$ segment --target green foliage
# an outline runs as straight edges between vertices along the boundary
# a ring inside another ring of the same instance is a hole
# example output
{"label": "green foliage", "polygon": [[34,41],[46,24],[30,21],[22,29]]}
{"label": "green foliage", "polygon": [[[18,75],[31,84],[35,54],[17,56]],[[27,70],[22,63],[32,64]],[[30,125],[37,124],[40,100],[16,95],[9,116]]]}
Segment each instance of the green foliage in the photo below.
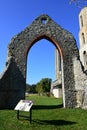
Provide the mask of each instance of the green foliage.
{"label": "green foliage", "polygon": [[51,82],[52,80],[49,78],[44,78],[40,80],[41,81],[36,84],[31,84],[33,85],[26,84],[26,92],[31,93],[35,93],[42,94],[40,93],[50,92]]}
{"label": "green foliage", "polygon": [[32,84],[31,87],[30,91],[31,90],[30,92],[32,93],[36,93],[36,84]]}
{"label": "green foliage", "polygon": [[36,93],[36,85],[35,84],[31,84],[33,85],[26,84],[26,92],[31,93]]}
{"label": "green foliage", "polygon": [[39,94],[43,92],[43,89],[41,83],[39,83],[41,82],[37,83],[36,88],[36,90]]}
{"label": "green foliage", "polygon": [[36,91],[40,94],[41,93],[50,92],[51,82],[52,80],[49,78],[44,78],[40,80],[41,81],[37,83],[36,87]]}
{"label": "green foliage", "polygon": [[28,92],[29,94],[30,90],[31,85],[27,84],[26,85],[26,92]]}

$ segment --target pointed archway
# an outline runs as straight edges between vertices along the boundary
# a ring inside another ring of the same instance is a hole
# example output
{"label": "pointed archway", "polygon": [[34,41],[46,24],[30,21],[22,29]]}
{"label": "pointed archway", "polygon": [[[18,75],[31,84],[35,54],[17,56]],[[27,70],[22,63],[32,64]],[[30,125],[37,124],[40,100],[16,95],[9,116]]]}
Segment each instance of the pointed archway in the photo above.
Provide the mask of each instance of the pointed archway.
{"label": "pointed archway", "polygon": [[27,66],[26,79],[26,83],[31,84],[29,85],[36,84],[43,78],[52,78],[50,79],[55,80],[55,58],[54,60],[55,56],[55,49],[56,49],[54,45],[52,43],[45,39],[41,39],[43,40],[40,40],[33,45],[28,53],[27,58]]}

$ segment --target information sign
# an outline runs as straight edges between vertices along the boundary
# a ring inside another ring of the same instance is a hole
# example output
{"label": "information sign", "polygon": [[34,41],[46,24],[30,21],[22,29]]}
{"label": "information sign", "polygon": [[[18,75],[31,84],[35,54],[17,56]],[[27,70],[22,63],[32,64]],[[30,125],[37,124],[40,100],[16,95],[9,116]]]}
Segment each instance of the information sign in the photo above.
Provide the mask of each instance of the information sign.
{"label": "information sign", "polygon": [[20,100],[16,106],[14,110],[25,111],[30,111],[31,108],[33,104],[33,101],[29,100]]}

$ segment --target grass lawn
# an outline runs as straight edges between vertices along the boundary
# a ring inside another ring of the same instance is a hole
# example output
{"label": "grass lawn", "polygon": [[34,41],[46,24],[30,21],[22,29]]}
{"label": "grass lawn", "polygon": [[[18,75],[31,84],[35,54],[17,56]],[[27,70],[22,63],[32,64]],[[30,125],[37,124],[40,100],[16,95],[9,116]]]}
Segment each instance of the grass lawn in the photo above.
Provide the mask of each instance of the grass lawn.
{"label": "grass lawn", "polygon": [[[62,101],[61,99],[57,99],[53,97],[48,97],[35,95],[31,95],[26,98],[33,101],[34,103],[32,113],[32,124],[29,123],[29,120],[24,119],[26,118],[21,118],[20,116],[20,120],[17,120],[16,113],[16,111],[12,110],[0,110],[0,130],[87,130],[87,110],[77,109],[66,109],[62,108]],[[29,113],[27,112],[20,112],[21,114],[26,115],[26,114],[29,115]]]}

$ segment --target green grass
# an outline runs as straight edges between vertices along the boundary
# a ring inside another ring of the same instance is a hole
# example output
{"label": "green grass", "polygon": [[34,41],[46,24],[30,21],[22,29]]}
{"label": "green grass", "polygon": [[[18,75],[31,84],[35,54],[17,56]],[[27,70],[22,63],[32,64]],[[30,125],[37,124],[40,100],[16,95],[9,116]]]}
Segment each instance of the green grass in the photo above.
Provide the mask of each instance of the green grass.
{"label": "green grass", "polygon": [[[40,96],[36,95],[32,95],[32,96],[27,97],[27,99],[33,100],[34,103],[32,113],[32,124],[29,123],[29,120],[24,119],[26,118],[21,118],[21,116],[19,120],[18,121],[16,115],[16,111],[12,110],[0,110],[0,130],[87,130],[87,110],[77,109],[66,109],[62,108],[62,100],[51,97]],[[22,114],[27,115],[25,114],[29,115],[29,113],[27,112],[19,112]]]}

